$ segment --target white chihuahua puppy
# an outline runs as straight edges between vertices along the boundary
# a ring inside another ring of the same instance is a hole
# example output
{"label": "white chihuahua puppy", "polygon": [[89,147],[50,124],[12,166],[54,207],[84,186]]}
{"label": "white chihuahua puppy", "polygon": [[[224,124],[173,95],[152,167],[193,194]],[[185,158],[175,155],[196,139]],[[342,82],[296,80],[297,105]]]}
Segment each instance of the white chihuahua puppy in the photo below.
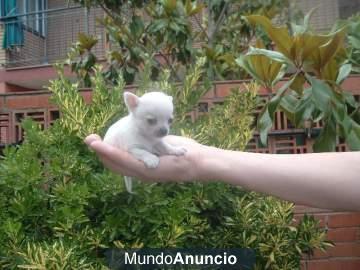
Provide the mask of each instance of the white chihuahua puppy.
{"label": "white chihuahua puppy", "polygon": [[[129,114],[116,122],[109,128],[104,137],[104,142],[116,147],[126,150],[136,158],[144,163],[147,168],[156,168],[159,163],[159,156],[166,155],[174,155],[179,156],[185,154],[186,149],[182,147],[175,147],[163,141],[163,139],[169,132],[169,128],[173,119],[173,108],[172,97],[160,92],[149,92],[140,97],[128,92],[124,92],[124,100],[129,112]],[[130,177],[125,176],[125,185],[128,192],[132,193],[132,181]]]}

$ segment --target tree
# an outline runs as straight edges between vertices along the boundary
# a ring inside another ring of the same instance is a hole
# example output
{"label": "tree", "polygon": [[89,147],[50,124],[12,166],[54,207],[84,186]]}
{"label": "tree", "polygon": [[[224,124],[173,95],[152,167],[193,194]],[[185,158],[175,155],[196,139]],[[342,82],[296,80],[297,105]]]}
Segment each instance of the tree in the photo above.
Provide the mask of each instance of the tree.
{"label": "tree", "polygon": [[[104,26],[111,42],[111,48],[108,61],[109,66],[105,74],[109,80],[117,77],[117,73],[121,72],[126,82],[132,83],[146,60],[151,59],[152,74],[155,79],[160,70],[164,68],[171,70],[171,79],[178,81],[183,80],[185,66],[193,64],[197,56],[207,56],[207,74],[212,79],[241,77],[243,74],[235,63],[235,59],[238,53],[246,51],[255,33],[240,16],[254,13],[266,15],[270,18],[283,14],[287,1],[276,0],[214,1],[195,1],[189,0],[177,1],[173,0],[155,1],[132,1],[76,0],[88,8],[101,7],[107,16],[103,19],[99,19],[100,24]],[[82,34],[77,44],[72,50],[69,63],[85,80],[86,86],[90,84],[88,73],[96,61],[96,56],[91,52],[91,48],[96,44],[96,37],[87,37]],[[82,61],[78,62],[77,58],[79,54],[84,56]]]}
{"label": "tree", "polygon": [[[315,142],[313,147],[315,151],[334,151],[339,138],[343,138],[351,150],[360,150],[360,139],[359,104],[349,92],[342,88],[341,84],[352,71],[358,71],[358,63],[356,59],[357,54],[355,42],[360,40],[354,35],[354,28],[358,27],[360,21],[343,23],[333,29],[326,35],[316,34],[311,31],[309,25],[309,19],[314,10],[305,16],[303,24],[292,24],[290,33],[286,27],[275,27],[269,19],[263,16],[254,15],[244,17],[253,27],[262,27],[275,45],[275,50],[265,49],[259,41],[256,47],[251,47],[245,55],[238,56],[237,63],[243,68],[268,91],[270,100],[264,108],[259,117],[258,124],[261,140],[265,145],[267,138],[267,134],[273,123],[274,114],[277,109],[281,109],[296,127],[312,127],[314,123],[323,122],[323,127]],[[287,81],[275,92],[275,87],[285,74],[289,74]],[[349,27],[352,34],[348,35],[349,45],[344,41]]]}

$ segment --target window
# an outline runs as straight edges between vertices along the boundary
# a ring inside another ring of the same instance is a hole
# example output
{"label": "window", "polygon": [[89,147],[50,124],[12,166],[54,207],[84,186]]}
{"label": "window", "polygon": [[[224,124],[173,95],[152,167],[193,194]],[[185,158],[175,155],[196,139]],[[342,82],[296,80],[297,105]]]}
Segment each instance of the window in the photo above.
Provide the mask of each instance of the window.
{"label": "window", "polygon": [[46,10],[46,0],[17,0],[18,14],[23,15],[21,14],[25,15],[19,17],[23,24],[29,31],[34,32],[41,35],[41,36],[45,36],[45,17],[43,12],[40,12]]}
{"label": "window", "polygon": [[339,14],[341,19],[345,19],[355,14],[360,11],[360,0],[338,0],[339,10]]}

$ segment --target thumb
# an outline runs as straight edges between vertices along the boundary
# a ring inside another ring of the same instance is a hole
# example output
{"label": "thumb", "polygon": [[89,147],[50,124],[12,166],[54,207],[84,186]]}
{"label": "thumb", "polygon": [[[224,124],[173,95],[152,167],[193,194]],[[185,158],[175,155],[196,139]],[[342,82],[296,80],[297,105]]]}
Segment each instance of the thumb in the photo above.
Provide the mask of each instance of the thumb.
{"label": "thumb", "polygon": [[97,141],[101,141],[102,140],[100,136],[96,134],[91,134],[87,136],[84,140],[84,141],[89,147],[93,142]]}

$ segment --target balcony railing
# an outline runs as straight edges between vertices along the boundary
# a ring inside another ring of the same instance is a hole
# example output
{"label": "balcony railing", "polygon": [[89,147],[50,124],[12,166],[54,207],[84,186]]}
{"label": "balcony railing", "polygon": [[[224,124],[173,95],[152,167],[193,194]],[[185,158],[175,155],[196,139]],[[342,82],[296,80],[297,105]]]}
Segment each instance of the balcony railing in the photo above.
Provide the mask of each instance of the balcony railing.
{"label": "balcony railing", "polygon": [[66,59],[68,51],[72,44],[78,40],[78,34],[83,33],[94,36],[99,40],[93,50],[97,57],[101,59],[105,56],[105,33],[103,28],[96,22],[96,18],[104,16],[102,10],[96,8],[88,10],[81,7],[70,7],[65,8],[41,11],[1,18],[0,33],[4,39],[6,29],[16,26],[17,35],[21,35],[21,44],[0,50],[0,64],[7,68],[11,68],[52,64],[59,60]]}

